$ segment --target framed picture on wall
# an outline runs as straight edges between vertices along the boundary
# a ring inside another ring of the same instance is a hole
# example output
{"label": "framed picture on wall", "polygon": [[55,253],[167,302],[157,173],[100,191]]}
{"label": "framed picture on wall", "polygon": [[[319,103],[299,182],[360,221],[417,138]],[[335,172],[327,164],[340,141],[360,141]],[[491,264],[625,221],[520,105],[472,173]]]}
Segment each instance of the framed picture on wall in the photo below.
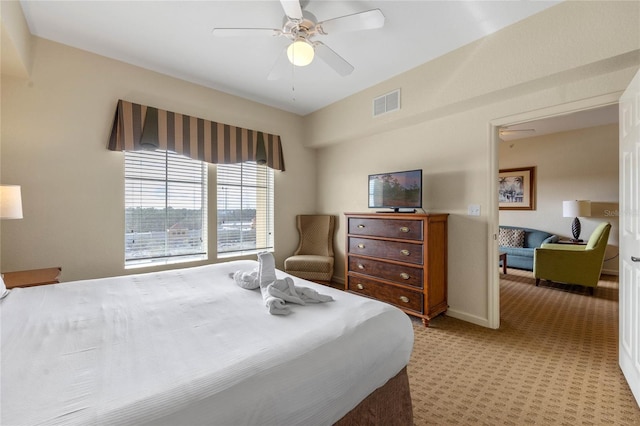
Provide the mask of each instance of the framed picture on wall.
{"label": "framed picture on wall", "polygon": [[535,210],[535,167],[524,167],[522,168],[503,169],[499,170],[498,183],[499,210]]}

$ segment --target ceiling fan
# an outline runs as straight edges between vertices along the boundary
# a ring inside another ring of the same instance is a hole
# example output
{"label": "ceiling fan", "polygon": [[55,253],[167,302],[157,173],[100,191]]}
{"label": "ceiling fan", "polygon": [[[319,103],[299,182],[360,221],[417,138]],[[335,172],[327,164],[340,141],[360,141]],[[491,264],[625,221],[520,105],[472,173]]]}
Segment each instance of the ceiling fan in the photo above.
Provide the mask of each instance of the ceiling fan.
{"label": "ceiling fan", "polygon": [[512,129],[505,127],[499,129],[499,133],[501,136],[505,136],[517,133],[523,133],[521,132],[528,133],[535,132],[535,129],[531,128],[521,129]]}
{"label": "ceiling fan", "polygon": [[280,0],[285,14],[284,23],[281,29],[263,28],[213,28],[214,36],[226,37],[247,36],[283,36],[291,41],[284,52],[278,57],[268,77],[269,81],[282,78],[291,63],[296,66],[305,66],[311,63],[316,56],[342,76],[347,76],[353,72],[354,67],[334,51],[315,37],[342,32],[381,28],[384,24],[385,18],[380,9],[373,9],[330,19],[320,22],[309,12],[303,9],[299,0]]}

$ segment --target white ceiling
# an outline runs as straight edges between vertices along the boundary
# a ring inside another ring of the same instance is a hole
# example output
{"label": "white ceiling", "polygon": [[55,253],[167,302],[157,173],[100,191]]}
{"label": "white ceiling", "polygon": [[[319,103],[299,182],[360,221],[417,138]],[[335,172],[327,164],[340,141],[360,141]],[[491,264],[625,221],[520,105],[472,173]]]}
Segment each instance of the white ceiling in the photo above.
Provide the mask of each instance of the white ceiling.
{"label": "white ceiling", "polygon": [[618,123],[619,118],[618,109],[618,103],[606,106],[573,113],[560,115],[510,126],[503,127],[500,132],[500,139],[504,141],[509,141],[526,138],[532,138],[549,134],[616,123]]}
{"label": "white ceiling", "polygon": [[379,29],[326,35],[318,38],[354,66],[356,71],[343,78],[317,58],[307,67],[292,67],[291,75],[276,81],[268,81],[267,77],[278,56],[283,54],[288,41],[283,37],[248,37],[230,38],[214,37],[211,30],[216,27],[282,28],[284,14],[280,1],[42,1],[20,0],[31,33],[38,36],[292,112],[305,115],[517,22],[556,4],[560,0],[470,1],[397,1],[352,1],[306,0],[301,4],[320,21],[379,7],[385,16],[385,26]]}

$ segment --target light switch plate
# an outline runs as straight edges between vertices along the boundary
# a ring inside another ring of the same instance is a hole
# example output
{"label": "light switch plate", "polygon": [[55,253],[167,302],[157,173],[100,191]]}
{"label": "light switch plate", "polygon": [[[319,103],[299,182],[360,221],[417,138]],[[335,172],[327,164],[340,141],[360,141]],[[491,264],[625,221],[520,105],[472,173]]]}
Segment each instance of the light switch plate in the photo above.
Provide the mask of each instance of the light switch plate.
{"label": "light switch plate", "polygon": [[468,215],[471,216],[480,216],[481,211],[481,207],[480,205],[472,204],[470,205],[468,205]]}

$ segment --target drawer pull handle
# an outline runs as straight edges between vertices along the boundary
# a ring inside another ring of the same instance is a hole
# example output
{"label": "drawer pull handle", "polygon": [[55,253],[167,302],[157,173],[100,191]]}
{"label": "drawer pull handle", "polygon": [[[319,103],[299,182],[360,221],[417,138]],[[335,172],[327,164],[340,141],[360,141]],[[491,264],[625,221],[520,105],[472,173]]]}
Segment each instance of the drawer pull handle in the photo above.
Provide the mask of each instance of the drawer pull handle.
{"label": "drawer pull handle", "polygon": [[364,288],[364,286],[362,284],[358,283],[356,287],[360,290],[363,290]]}
{"label": "drawer pull handle", "polygon": [[401,254],[405,256],[409,256],[410,255],[410,251],[406,249],[404,249],[400,251]]}
{"label": "drawer pull handle", "polygon": [[405,303],[408,303],[409,302],[409,298],[405,296],[400,296],[400,300]]}
{"label": "drawer pull handle", "polygon": [[365,228],[365,225],[363,224],[359,224],[358,223],[357,228],[361,229]]}
{"label": "drawer pull handle", "polygon": [[361,243],[360,242],[357,246],[358,248],[363,249],[365,248],[365,245]]}
{"label": "drawer pull handle", "polygon": [[404,233],[407,233],[411,230],[408,227],[404,226],[402,227],[400,227],[400,231]]}
{"label": "drawer pull handle", "polygon": [[404,272],[403,271],[400,275],[401,278],[405,280],[408,280],[410,277],[410,275]]}
{"label": "drawer pull handle", "polygon": [[362,270],[366,268],[364,266],[363,264],[359,264],[357,265],[358,269]]}

